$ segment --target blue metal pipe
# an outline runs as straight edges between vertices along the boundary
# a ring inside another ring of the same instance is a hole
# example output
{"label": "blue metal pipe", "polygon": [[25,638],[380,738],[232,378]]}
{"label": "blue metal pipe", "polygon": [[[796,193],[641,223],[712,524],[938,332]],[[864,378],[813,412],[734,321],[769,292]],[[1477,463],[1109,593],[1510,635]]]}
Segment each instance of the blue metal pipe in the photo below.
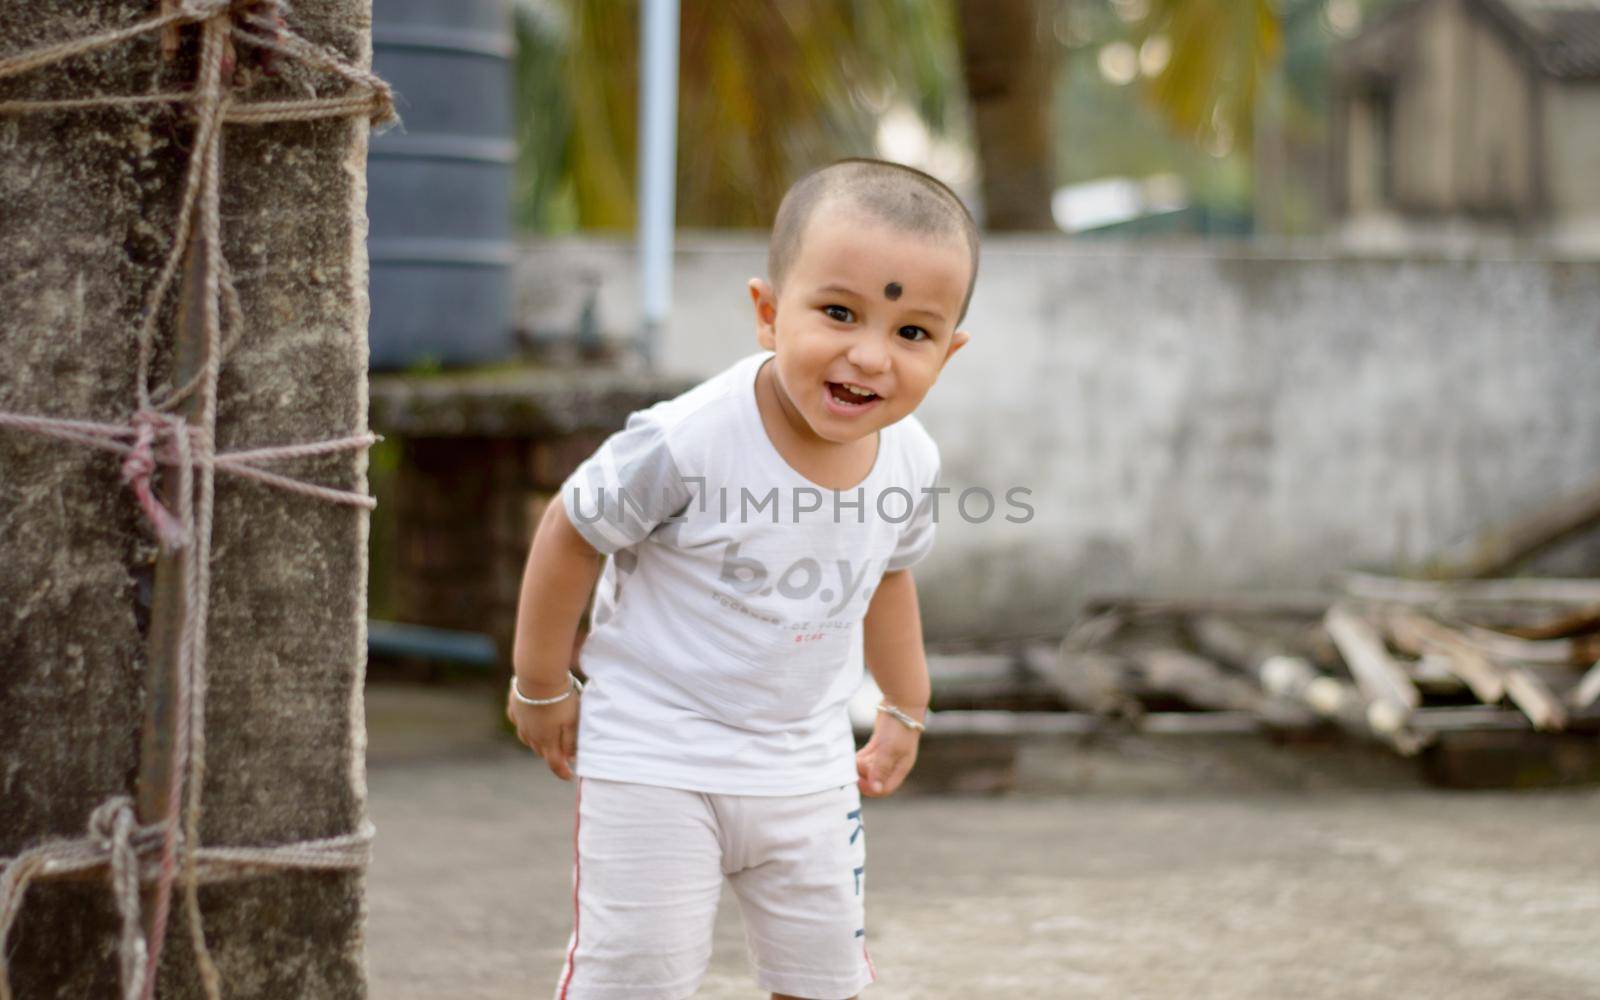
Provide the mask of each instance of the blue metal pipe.
{"label": "blue metal pipe", "polygon": [[642,312],[639,347],[646,369],[654,368],[659,333],[670,315],[675,214],[675,177],[680,15],[679,0],[645,0],[641,45],[641,88],[639,165],[638,234]]}
{"label": "blue metal pipe", "polygon": [[368,620],[368,655],[412,658],[489,668],[497,666],[498,656],[494,640],[485,634],[374,620]]}

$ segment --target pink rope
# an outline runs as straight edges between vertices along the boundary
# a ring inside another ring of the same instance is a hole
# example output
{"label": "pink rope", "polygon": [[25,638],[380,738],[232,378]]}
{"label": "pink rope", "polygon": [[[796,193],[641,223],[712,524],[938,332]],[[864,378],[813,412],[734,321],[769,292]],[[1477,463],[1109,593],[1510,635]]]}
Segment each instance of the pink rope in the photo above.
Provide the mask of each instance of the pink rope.
{"label": "pink rope", "polygon": [[124,482],[132,489],[144,514],[167,552],[184,546],[189,538],[181,523],[154,495],[153,479],[158,465],[179,465],[183,460],[172,445],[180,433],[191,438],[192,462],[263,483],[299,495],[369,510],[376,507],[376,500],[369,495],[307,483],[260,468],[262,464],[362,449],[382,440],[380,436],[368,433],[300,444],[259,448],[214,454],[199,445],[201,431],[177,417],[149,409],[137,411],[127,425],[46,417],[0,411],[0,427],[7,427],[124,454],[121,470]]}
{"label": "pink rope", "polygon": [[180,548],[187,542],[187,533],[181,523],[153,496],[151,480],[157,465],[152,446],[158,431],[174,432],[168,420],[148,410],[140,410],[134,417],[136,435],[132,450],[124,459],[122,466],[123,481],[133,490],[147,518],[152,524],[164,548],[170,552]]}

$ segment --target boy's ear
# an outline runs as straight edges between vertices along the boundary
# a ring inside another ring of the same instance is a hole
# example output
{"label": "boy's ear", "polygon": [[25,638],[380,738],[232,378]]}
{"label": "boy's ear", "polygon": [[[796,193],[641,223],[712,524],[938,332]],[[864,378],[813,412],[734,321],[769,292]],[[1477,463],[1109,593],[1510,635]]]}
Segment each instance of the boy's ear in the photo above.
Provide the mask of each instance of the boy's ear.
{"label": "boy's ear", "polygon": [[970,335],[965,331],[957,330],[952,335],[949,348],[941,364],[941,368],[956,352],[970,340]]}
{"label": "boy's ear", "polygon": [[766,280],[759,278],[751,278],[747,287],[754,307],[758,344],[769,351],[775,349],[776,296],[771,286]]}

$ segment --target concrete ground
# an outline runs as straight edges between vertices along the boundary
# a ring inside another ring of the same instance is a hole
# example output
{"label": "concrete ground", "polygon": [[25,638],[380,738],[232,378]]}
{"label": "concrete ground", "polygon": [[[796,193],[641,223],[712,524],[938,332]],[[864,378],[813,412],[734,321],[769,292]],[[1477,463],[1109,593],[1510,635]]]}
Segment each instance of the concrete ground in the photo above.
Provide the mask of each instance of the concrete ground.
{"label": "concrete ground", "polygon": [[[1065,997],[1302,1000],[1390,997],[1466,1000],[1574,1000],[1600,997],[1600,787],[1524,792],[1448,792],[1423,787],[1409,764],[1382,752],[1275,748],[1256,738],[1170,738],[1160,742],[1030,744],[1021,748],[1005,795],[907,793],[868,803],[868,942],[880,979],[865,998]],[[572,788],[502,733],[484,692],[374,685],[368,697],[370,813],[378,829],[368,887],[368,953],[373,997],[382,1000],[549,997],[571,926]],[[727,894],[717,924],[714,960],[699,997],[759,997],[746,967],[737,911]],[[930,740],[925,757],[931,771],[952,765]]]}

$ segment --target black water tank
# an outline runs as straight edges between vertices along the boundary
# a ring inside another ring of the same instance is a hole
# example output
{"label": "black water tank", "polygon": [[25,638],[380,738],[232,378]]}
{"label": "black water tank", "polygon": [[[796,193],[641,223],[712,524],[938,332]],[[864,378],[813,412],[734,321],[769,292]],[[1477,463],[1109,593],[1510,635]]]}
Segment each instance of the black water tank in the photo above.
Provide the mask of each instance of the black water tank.
{"label": "black water tank", "polygon": [[514,42],[505,0],[373,0],[374,68],[395,90],[404,125],[372,139],[368,167],[369,254],[371,263],[371,366],[376,369],[402,368],[431,361],[453,366],[503,359],[511,352],[510,277],[512,255],[509,196],[513,161],[511,60]]}

